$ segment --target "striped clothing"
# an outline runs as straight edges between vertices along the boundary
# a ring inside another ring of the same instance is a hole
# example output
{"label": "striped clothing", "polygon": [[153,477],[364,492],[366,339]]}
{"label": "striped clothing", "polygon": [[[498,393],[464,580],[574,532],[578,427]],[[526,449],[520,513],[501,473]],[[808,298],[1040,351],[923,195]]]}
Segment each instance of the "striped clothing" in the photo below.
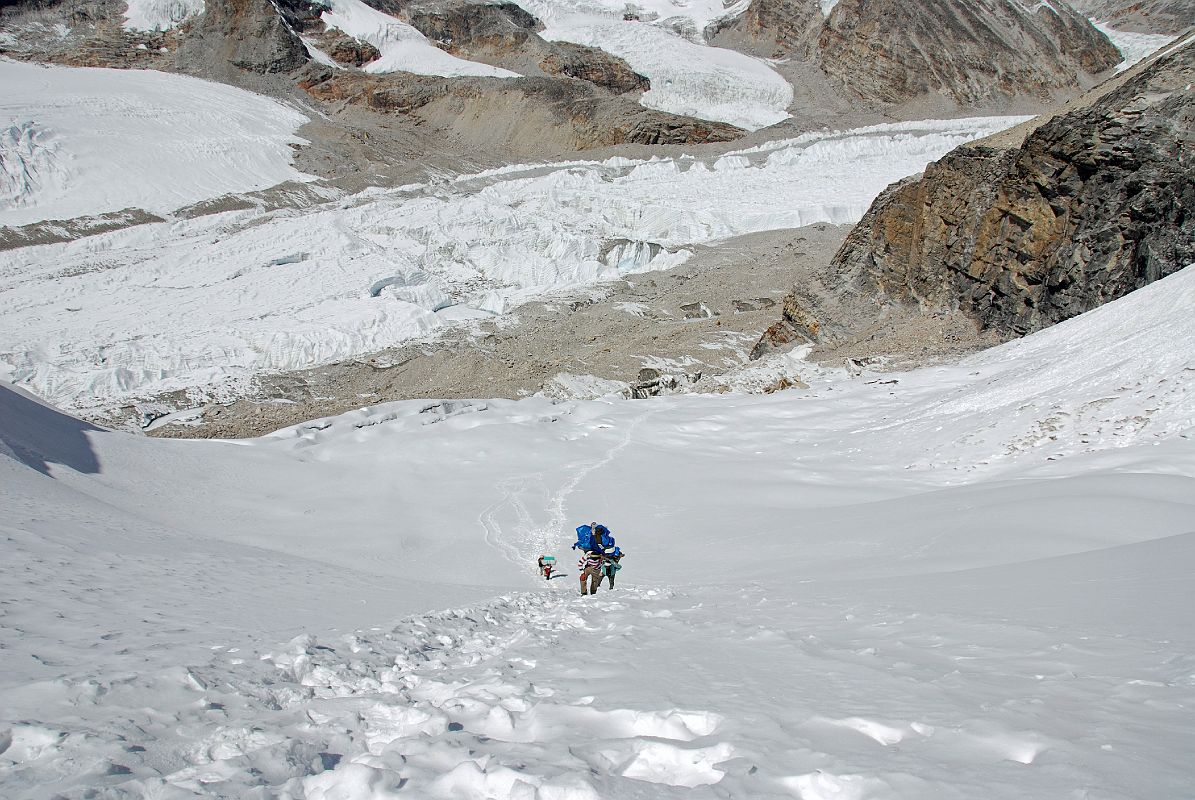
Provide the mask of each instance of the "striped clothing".
{"label": "striped clothing", "polygon": [[586,551],[579,560],[577,567],[583,571],[599,571],[603,565],[604,560],[601,553],[594,551]]}

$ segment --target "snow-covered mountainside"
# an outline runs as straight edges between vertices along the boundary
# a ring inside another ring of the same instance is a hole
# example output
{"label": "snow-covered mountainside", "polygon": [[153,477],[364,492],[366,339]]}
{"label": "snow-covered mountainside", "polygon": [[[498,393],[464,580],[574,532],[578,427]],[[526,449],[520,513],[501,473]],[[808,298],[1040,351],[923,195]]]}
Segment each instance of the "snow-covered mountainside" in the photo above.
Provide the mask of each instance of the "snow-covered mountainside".
{"label": "snow-covered mountainside", "polygon": [[[1190,236],[1191,47],[1114,77],[1049,120],[1006,115],[1051,107],[1112,70],[1116,49],[1062,0],[907,3],[873,0],[0,0],[0,799],[28,800],[215,797],[296,800],[616,800],[746,798],[805,800],[1189,800],[1194,783],[1195,625],[1195,251]],[[572,564],[575,525],[605,522],[626,554],[616,580],[586,595]],[[803,347],[745,363],[750,345],[791,285],[783,324],[845,335],[839,351]],[[207,425],[209,412],[234,439],[161,439],[98,427],[96,419]],[[992,314],[1031,335],[980,352]],[[941,164],[971,158],[983,180],[940,180]],[[654,397],[671,366],[684,369],[685,393]],[[1107,30],[1126,56],[1161,42]],[[815,320],[800,291],[819,293],[838,317]],[[440,394],[421,375],[463,376]],[[997,168],[1020,164],[1025,182],[1004,182]],[[559,559],[548,581],[535,565],[546,554]],[[1147,0],[1132,19],[1178,3]],[[879,229],[891,246],[858,244]]]}
{"label": "snow-covered mountainside", "polygon": [[[95,429],[0,385],[0,521],[6,556],[0,563],[0,790],[10,798],[184,796],[330,798],[635,798],[650,797],[929,798],[1185,797],[1192,782],[1193,626],[1188,608],[1195,565],[1195,267],[1080,317],[956,364],[896,375],[810,378],[813,387],[765,396],[680,396],[639,401],[399,403],[316,421],[246,442],[157,441]],[[608,522],[627,554],[616,589],[581,599],[573,571],[547,583],[533,574],[534,557],[548,551],[567,563],[572,526],[595,518]]]}

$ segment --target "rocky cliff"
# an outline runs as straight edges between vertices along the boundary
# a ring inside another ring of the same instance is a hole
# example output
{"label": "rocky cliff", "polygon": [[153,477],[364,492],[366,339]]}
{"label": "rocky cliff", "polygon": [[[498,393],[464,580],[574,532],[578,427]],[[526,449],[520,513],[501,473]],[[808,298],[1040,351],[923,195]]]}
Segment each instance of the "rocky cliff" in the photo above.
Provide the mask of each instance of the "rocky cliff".
{"label": "rocky cliff", "polygon": [[[959,147],[919,176],[892,186],[878,198],[833,259],[824,282],[833,298],[797,290],[785,301],[783,317],[764,338],[756,354],[791,340],[833,343],[855,336],[886,313],[902,309],[937,315],[958,310],[982,328],[1007,337],[1029,333],[1101,305],[1195,262],[1195,44],[1189,43],[1140,67],[1118,87],[1091,103],[1042,123],[1018,147],[1002,148],[981,144]],[[851,312],[831,320],[824,311],[834,304]]]}
{"label": "rocky cliff", "polygon": [[785,58],[817,68],[846,95],[875,108],[917,101],[941,101],[959,108],[997,108],[1019,97],[1042,102],[1062,94],[1073,95],[1095,82],[1094,76],[1121,61],[1120,54],[1089,21],[1061,0],[1023,4],[1017,0],[950,0],[914,3],[903,0],[840,0],[826,15],[819,0],[755,0],[744,14],[717,31],[714,38],[772,57]]}

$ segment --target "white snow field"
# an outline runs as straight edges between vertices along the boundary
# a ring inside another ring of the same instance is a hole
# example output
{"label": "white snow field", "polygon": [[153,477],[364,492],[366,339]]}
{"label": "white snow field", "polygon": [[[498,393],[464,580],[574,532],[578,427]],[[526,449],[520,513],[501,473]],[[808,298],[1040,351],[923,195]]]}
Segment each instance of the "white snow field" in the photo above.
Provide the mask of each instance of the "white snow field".
{"label": "white snow field", "polygon": [[41,66],[0,59],[0,225],[10,226],[138,208],[157,213],[168,213],[192,203],[230,193],[266,188],[290,180],[311,180],[293,168],[291,145],[303,143],[294,133],[309,118],[271,99],[225,85],[183,76],[151,71]]}
{"label": "white snow field", "polygon": [[739,0],[725,4],[716,0],[694,0],[688,3],[652,0],[642,3],[622,3],[611,0],[518,0],[518,4],[545,24],[540,36],[551,41],[565,41],[599,48],[625,60],[637,72],[649,78],[652,88],[641,97],[642,105],[653,109],[727,123],[752,131],[784,121],[793,98],[793,87],[763,59],[705,44],[702,32],[710,23],[743,13],[750,1]]}
{"label": "white snow field", "polygon": [[884,125],[844,132],[811,134],[703,162],[689,157],[648,161],[614,160],[506,168],[392,190],[376,190],[311,208],[265,213],[249,210],[141,226],[69,242],[0,252],[0,374],[65,408],[105,408],[166,391],[189,389],[220,400],[244,392],[261,372],[292,370],[369,354],[471,319],[499,314],[528,299],[642,270],[668,268],[687,258],[685,247],[758,231],[857,221],[888,183],[915,172],[959,144],[1015,124],[1024,117],[994,117]]}
{"label": "white snow field", "polygon": [[[396,403],[303,424],[254,441],[166,441],[104,431],[62,415],[7,384],[0,388],[0,795],[10,799],[63,797],[612,800],[617,798],[992,799],[1180,800],[1195,786],[1195,627],[1191,611],[1195,541],[1195,266],[1096,311],[956,364],[895,375],[815,378],[807,392],[556,403],[547,400]],[[548,551],[568,565],[574,524],[604,520],[627,553],[616,589],[582,599],[573,569],[548,583],[532,574],[535,556]]]}
{"label": "white snow field", "polygon": [[321,18],[329,27],[336,28],[353,37],[374,45],[382,55],[364,67],[365,71],[375,73],[402,71],[416,74],[452,77],[468,76],[519,77],[518,73],[456,57],[435,46],[415,28],[358,0],[328,0]]}

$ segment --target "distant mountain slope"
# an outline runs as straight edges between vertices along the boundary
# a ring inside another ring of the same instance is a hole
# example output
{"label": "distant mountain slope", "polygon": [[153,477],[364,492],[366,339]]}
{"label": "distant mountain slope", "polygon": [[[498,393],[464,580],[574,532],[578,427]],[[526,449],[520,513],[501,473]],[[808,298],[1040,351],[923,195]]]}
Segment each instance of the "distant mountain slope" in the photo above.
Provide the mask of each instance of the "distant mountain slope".
{"label": "distant mountain slope", "polygon": [[927,168],[923,176],[897,183],[880,196],[848,238],[830,266],[827,285],[846,287],[838,296],[855,296],[856,315],[827,320],[815,298],[796,292],[786,300],[784,318],[765,337],[763,346],[795,337],[824,341],[845,340],[891,309],[902,307],[940,314],[956,308],[985,328],[1010,336],[1029,333],[1094,308],[1195,262],[1195,171],[1191,149],[1195,138],[1195,106],[1190,87],[1195,78],[1195,43],[1187,42],[1132,72],[1123,84],[1092,103],[1043,123],[1017,147],[999,147],[993,142],[962,146]]}
{"label": "distant mountain slope", "polygon": [[[723,141],[797,116],[800,127],[818,127],[865,109],[910,118],[937,117],[963,110],[1036,110],[1078,92],[1120,60],[1117,51],[1088,21],[1060,0],[1029,5],[1015,0],[976,0],[911,4],[898,0],[756,0],[729,4],[707,0],[685,4],[522,0],[518,3],[477,0],[179,0],[62,0],[52,3],[23,0],[0,5],[0,56],[73,65],[160,69],[212,79],[280,97],[319,85],[315,98],[338,120],[356,114],[404,127],[396,136],[433,129],[448,148],[468,155],[478,151],[552,157],[582,149],[615,145]],[[423,113],[420,108],[450,95],[449,113]],[[529,123],[548,132],[542,138],[525,132]]]}
{"label": "distant mountain slope", "polygon": [[1178,34],[1195,23],[1195,2],[1191,0],[1068,0],[1074,8],[1092,18],[1108,24],[1117,29],[1138,32]]}
{"label": "distant mountain slope", "polygon": [[1042,2],[1025,6],[1014,0],[977,0],[915,3],[899,0],[843,0],[834,7],[819,35],[817,46],[823,69],[861,99],[876,102],[900,102],[928,94],[941,94],[965,106],[1022,95],[1045,98],[1054,92],[1079,89],[1090,77],[1117,64],[1121,55],[1086,19],[1062,2]]}
{"label": "distant mountain slope", "polygon": [[850,96],[874,105],[898,104],[922,98],[940,98],[969,109],[1021,97],[1046,99],[1057,93],[1072,93],[1092,83],[1093,76],[1114,66],[1121,58],[1113,46],[1082,16],[1064,2],[1021,3],[1016,0],[986,0],[916,3],[898,0],[843,0],[834,4],[811,0],[755,0],[745,14],[724,26],[719,36],[770,56],[791,59],[814,66]]}

